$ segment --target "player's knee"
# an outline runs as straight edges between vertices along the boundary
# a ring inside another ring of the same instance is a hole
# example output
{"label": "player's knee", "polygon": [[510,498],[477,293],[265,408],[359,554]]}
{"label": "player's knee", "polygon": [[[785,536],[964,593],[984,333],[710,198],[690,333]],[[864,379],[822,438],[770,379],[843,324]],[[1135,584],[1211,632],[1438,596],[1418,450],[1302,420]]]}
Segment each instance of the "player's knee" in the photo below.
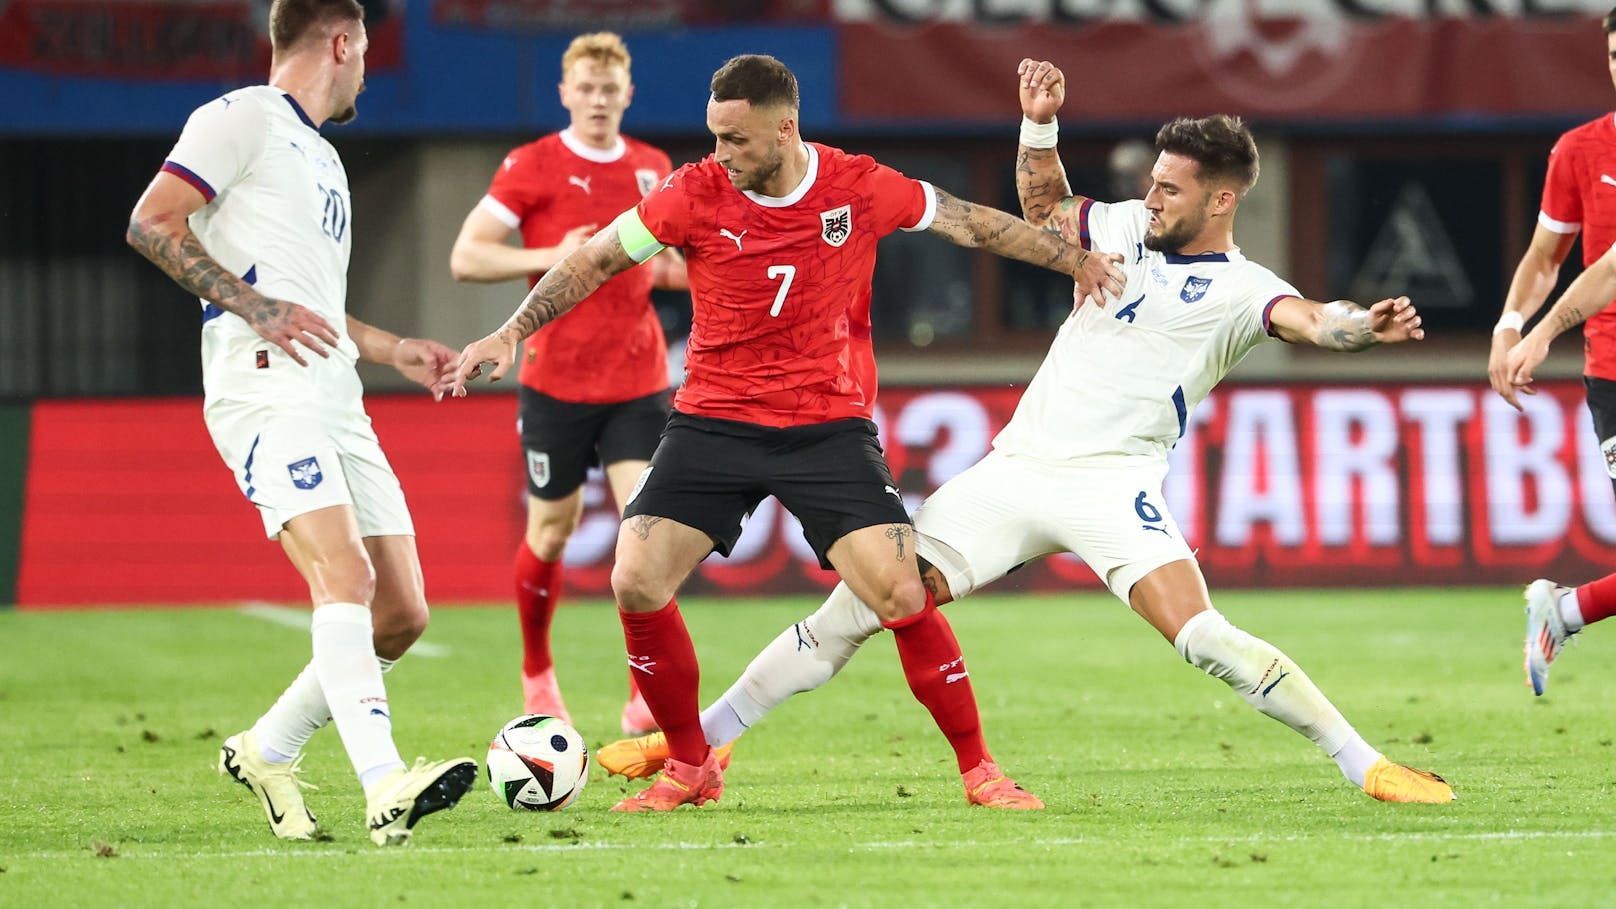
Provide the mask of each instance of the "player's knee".
{"label": "player's knee", "polygon": [[316,601],[354,603],[369,606],[375,597],[377,585],[374,566],[363,551],[345,552],[319,560],[315,577],[310,580]]}
{"label": "player's knee", "polygon": [[1261,642],[1232,625],[1216,609],[1208,609],[1194,615],[1182,628],[1174,641],[1174,646],[1185,660],[1210,675],[1238,688],[1254,684],[1260,669],[1260,656],[1255,652]]}
{"label": "player's knee", "polygon": [[927,607],[927,593],[918,576],[897,579],[892,582],[883,594],[874,598],[874,602],[868,604],[884,624],[889,625],[922,612]]}
{"label": "player's knee", "polygon": [[530,522],[526,534],[527,545],[539,559],[549,562],[559,561],[562,557],[568,542],[578,525],[577,515],[569,514],[546,515]]}
{"label": "player's knee", "polygon": [[665,605],[672,595],[671,589],[667,589],[661,578],[641,565],[620,560],[614,565],[611,577],[612,589],[619,607],[627,611],[638,612],[652,611]]}

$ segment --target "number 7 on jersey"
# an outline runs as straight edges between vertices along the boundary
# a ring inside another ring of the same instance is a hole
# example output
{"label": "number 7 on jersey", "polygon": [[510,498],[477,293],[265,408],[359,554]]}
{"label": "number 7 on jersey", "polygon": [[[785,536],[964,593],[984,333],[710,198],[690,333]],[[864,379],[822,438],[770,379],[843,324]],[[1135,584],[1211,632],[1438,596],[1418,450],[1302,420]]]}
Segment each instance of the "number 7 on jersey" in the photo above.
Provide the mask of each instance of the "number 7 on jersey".
{"label": "number 7 on jersey", "polygon": [[777,317],[781,311],[787,294],[794,279],[796,269],[795,265],[770,265],[767,270],[767,276],[771,279],[783,279],[769,313],[771,317]]}

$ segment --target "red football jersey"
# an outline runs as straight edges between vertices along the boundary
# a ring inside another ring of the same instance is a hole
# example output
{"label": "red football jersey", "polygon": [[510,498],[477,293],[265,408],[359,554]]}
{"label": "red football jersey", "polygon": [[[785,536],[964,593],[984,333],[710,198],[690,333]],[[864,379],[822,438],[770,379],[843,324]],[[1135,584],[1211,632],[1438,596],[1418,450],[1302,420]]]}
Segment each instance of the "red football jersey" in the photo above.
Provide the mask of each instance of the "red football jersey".
{"label": "red football jersey", "polygon": [[[650,263],[616,276],[562,317],[529,337],[524,343],[520,382],[551,397],[578,403],[609,403],[630,400],[668,388],[666,342],[649,297],[654,279]],[[570,130],[544,137],[510,152],[495,175],[482,205],[512,228],[520,227],[525,247],[554,247],[572,228],[592,223],[603,229],[669,176],[671,159],[658,149],[625,136],[614,150],[597,150],[572,137]]]}
{"label": "red football jersey", "polygon": [[[1551,150],[1538,223],[1557,233],[1574,233],[1581,229],[1584,266],[1591,265],[1616,243],[1616,119],[1610,113],[1563,134]],[[1608,305],[1585,322],[1585,374],[1616,381],[1616,307]]]}
{"label": "red football jersey", "polygon": [[639,216],[658,242],[684,249],[694,309],[686,363],[686,381],[674,401],[682,412],[779,427],[871,416],[877,389],[869,310],[877,240],[895,230],[928,228],[935,211],[935,194],[929,184],[909,178],[868,158],[809,142],[809,166],[801,185],[784,199],[739,192],[712,157],[682,167],[639,203]]}

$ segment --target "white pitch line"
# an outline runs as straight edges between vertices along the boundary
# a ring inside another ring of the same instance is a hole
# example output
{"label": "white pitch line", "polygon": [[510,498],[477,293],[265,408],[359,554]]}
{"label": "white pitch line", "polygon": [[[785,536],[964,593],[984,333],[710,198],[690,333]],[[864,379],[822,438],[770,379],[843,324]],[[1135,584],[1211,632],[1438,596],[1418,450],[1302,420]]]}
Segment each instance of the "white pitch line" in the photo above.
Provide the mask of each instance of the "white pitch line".
{"label": "white pitch line", "polygon": [[[449,847],[413,846],[400,850],[373,849],[360,843],[358,851],[350,848],[353,844],[335,844],[335,848],[283,850],[269,848],[231,852],[151,853],[119,853],[119,858],[164,860],[183,859],[308,858],[326,859],[353,856],[390,856],[412,854],[488,854],[557,853],[583,851],[621,851],[776,850],[794,848],[841,848],[856,850],[980,848],[999,850],[1032,846],[1112,846],[1137,845],[1133,842],[1095,837],[1071,837],[1005,841],[964,840],[941,842],[908,840],[853,843],[842,848],[831,842],[800,843],[783,841],[700,843],[614,843],[584,842],[530,845],[512,844],[478,847]],[[1266,836],[1182,838],[1162,843],[1168,845],[1291,843],[1311,841],[1350,842],[1454,842],[1500,840],[1584,840],[1616,837],[1616,831],[1510,831],[1469,833],[1404,833]],[[12,859],[54,859],[91,857],[89,850],[10,853]]]}
{"label": "white pitch line", "polygon": [[[305,610],[286,607],[262,601],[255,601],[242,604],[238,611],[245,615],[307,633],[310,626],[310,613]],[[448,656],[450,650],[445,646],[422,641],[418,641],[408,649],[411,655],[436,658]]]}

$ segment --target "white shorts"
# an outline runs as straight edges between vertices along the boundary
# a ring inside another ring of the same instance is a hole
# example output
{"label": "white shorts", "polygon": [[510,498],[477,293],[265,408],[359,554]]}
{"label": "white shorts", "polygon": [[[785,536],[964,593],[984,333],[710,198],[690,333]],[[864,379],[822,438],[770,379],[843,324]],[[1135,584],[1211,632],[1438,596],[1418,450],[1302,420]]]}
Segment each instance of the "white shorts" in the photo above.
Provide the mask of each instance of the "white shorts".
{"label": "white shorts", "polygon": [[213,441],[247,499],[257,506],[269,539],[277,538],[286,522],[302,514],[331,506],[346,505],[353,507],[361,537],[415,534],[399,481],[383,453],[367,416],[350,414],[292,417],[258,408],[220,409],[204,417]]}
{"label": "white shorts", "polygon": [[1131,587],[1148,573],[1170,562],[1195,558],[1164,504],[1161,489],[1167,468],[1165,459],[1133,458],[1086,462],[1077,466],[1038,461],[991,451],[984,459],[940,487],[914,515],[918,554],[941,571],[956,599],[1005,575],[1008,571],[1044,555],[1071,551],[1090,567],[1117,597],[1127,602]]}

